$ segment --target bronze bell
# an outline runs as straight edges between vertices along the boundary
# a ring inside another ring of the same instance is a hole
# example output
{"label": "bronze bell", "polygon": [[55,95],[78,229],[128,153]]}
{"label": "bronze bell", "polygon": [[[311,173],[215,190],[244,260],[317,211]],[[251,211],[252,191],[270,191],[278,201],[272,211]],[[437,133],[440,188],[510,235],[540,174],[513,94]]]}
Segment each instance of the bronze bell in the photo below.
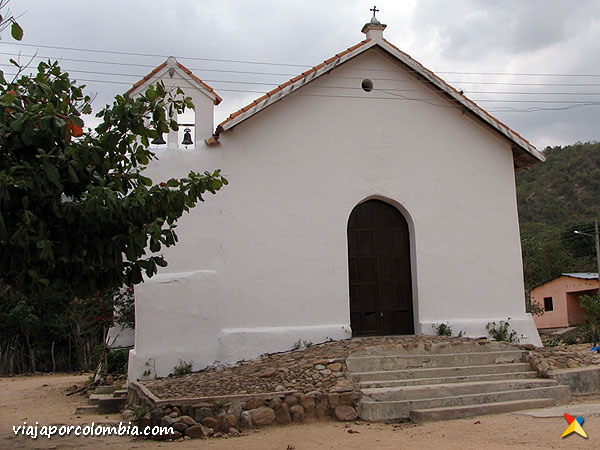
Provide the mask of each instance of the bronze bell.
{"label": "bronze bell", "polygon": [[186,147],[193,144],[193,142],[191,138],[191,129],[189,128],[185,128],[184,130],[184,134],[182,144],[183,145],[187,146]]}
{"label": "bronze bell", "polygon": [[166,144],[165,139],[164,141],[163,136],[161,132],[158,137],[157,137],[151,141],[151,144],[157,145],[161,145]]}

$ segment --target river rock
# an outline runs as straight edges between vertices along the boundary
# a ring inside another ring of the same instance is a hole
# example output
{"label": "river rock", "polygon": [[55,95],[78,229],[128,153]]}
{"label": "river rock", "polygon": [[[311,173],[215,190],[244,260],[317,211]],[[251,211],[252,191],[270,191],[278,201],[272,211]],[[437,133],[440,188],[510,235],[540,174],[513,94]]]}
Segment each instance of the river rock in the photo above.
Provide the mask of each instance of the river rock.
{"label": "river rock", "polygon": [[274,422],[276,418],[275,413],[271,408],[264,406],[254,409],[248,411],[252,418],[252,423],[256,426],[264,426],[269,425]]}
{"label": "river rock", "polygon": [[290,412],[291,416],[293,422],[303,422],[304,420],[304,408],[300,405],[295,405],[290,408]]}
{"label": "river rock", "polygon": [[335,408],[335,415],[338,420],[343,421],[350,421],[357,420],[358,416],[355,410],[352,406],[346,405],[342,405]]}
{"label": "river rock", "polygon": [[287,404],[283,403],[281,403],[276,407],[275,411],[276,419],[277,423],[282,424],[287,424],[291,422],[292,421],[289,410]]}
{"label": "river rock", "polygon": [[184,433],[185,435],[190,437],[191,438],[201,438],[210,436],[212,433],[211,429],[203,425],[198,424],[190,427],[186,429]]}

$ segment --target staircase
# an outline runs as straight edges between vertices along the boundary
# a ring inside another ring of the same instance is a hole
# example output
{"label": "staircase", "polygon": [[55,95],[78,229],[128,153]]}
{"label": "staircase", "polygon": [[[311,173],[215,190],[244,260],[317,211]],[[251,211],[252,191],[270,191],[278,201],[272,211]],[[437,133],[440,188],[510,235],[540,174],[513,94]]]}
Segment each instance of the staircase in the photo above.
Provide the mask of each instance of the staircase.
{"label": "staircase", "polygon": [[89,405],[77,407],[75,413],[78,414],[108,414],[117,413],[121,411],[127,402],[128,389],[120,389],[119,386],[113,385],[109,386],[98,386],[88,399]]}
{"label": "staircase", "polygon": [[541,379],[525,360],[526,352],[508,344],[492,341],[478,340],[466,342],[391,344],[364,347],[350,354],[346,361],[352,376],[360,382],[363,395],[358,411],[360,418],[368,421],[409,420],[419,422],[450,419],[550,406],[570,400],[571,392],[568,386],[558,385],[555,380]]}

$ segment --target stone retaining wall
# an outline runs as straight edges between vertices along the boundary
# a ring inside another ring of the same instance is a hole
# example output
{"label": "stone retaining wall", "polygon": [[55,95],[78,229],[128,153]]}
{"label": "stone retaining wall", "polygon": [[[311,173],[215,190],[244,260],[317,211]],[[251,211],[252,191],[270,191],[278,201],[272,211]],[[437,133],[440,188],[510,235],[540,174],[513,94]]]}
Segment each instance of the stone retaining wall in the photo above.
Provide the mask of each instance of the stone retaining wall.
{"label": "stone retaining wall", "polygon": [[178,439],[184,436],[192,438],[218,437],[226,435],[233,436],[239,435],[243,428],[263,427],[273,424],[285,424],[296,422],[337,419],[343,421],[357,420],[356,407],[360,401],[362,393],[351,383],[340,384],[335,392],[324,393],[319,391],[304,393],[291,391],[214,397],[194,398],[160,399],[153,394],[141,383],[133,382],[129,384],[128,405],[122,416],[127,420],[138,419],[138,423],[141,427],[150,426],[171,426],[174,430],[173,435],[163,435],[159,439]]}
{"label": "stone retaining wall", "polygon": [[600,367],[596,366],[585,367],[574,369],[569,369],[557,370],[549,374],[549,378],[557,380],[560,385],[561,384],[570,386],[571,390],[574,394],[596,394],[600,392]]}

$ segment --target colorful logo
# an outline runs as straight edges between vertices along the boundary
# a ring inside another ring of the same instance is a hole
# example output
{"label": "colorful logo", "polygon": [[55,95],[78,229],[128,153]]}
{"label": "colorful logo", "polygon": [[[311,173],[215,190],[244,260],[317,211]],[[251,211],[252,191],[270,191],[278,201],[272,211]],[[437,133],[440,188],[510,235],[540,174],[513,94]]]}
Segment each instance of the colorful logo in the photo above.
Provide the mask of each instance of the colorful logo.
{"label": "colorful logo", "polygon": [[574,432],[587,439],[587,435],[583,429],[581,425],[582,425],[584,421],[583,417],[579,417],[575,418],[564,412],[564,415],[569,424],[567,428],[563,433],[561,437],[563,438],[569,435]]}

